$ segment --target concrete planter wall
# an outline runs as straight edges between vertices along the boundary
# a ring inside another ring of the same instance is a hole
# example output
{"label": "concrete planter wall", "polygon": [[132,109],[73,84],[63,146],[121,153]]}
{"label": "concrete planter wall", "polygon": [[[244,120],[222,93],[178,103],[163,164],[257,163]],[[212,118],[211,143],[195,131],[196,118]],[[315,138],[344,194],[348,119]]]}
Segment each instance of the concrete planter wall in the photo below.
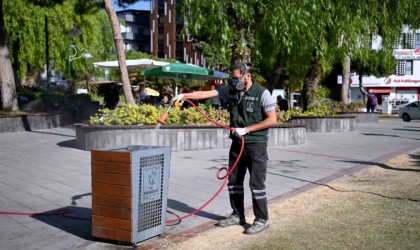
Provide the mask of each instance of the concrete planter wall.
{"label": "concrete planter wall", "polygon": [[355,118],[355,122],[358,123],[378,123],[379,121],[379,113],[375,113],[359,112],[343,112],[336,115],[341,116],[354,116]]}
{"label": "concrete planter wall", "polygon": [[355,116],[332,116],[330,117],[291,117],[293,118],[287,122],[290,123],[300,125],[306,125],[306,132],[343,132],[354,131],[355,120]]}
{"label": "concrete planter wall", "polygon": [[55,114],[48,114],[26,115],[18,116],[0,117],[0,133],[5,133],[38,130],[52,128],[61,127],[73,124],[73,122],[70,114],[66,113],[57,113]]}
{"label": "concrete planter wall", "polygon": [[[118,147],[132,145],[170,146],[172,151],[188,151],[229,148],[231,143],[229,137],[229,132],[225,129],[212,126],[165,126],[158,129],[154,126],[106,126],[84,125],[76,125],[76,140],[77,148],[84,150]],[[306,142],[306,130],[304,126],[286,124],[277,126],[269,129],[269,139],[268,146],[272,147],[281,146],[298,145]]]}

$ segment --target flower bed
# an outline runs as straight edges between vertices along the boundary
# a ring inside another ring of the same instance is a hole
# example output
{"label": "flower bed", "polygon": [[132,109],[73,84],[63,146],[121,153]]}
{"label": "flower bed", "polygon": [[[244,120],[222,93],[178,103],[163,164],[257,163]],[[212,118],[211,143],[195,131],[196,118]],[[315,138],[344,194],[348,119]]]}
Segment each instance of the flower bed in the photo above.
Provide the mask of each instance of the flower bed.
{"label": "flower bed", "polygon": [[[231,140],[228,138],[229,132],[225,129],[213,126],[204,125],[188,126],[163,126],[159,129],[155,126],[116,125],[92,125],[76,124],[76,142],[77,148],[84,150],[100,149],[104,148],[121,147],[132,145],[165,146],[170,146],[172,151],[189,151],[200,150],[229,148]],[[304,126],[288,124],[283,124],[269,129],[269,137],[268,146],[271,147],[297,145],[302,144],[306,142],[306,130]]]}

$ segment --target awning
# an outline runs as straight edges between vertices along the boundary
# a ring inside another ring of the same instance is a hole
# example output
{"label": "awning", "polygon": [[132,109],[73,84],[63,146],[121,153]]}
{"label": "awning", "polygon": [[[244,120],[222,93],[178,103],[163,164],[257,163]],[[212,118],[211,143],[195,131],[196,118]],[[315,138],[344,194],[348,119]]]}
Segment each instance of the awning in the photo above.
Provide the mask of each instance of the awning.
{"label": "awning", "polygon": [[390,94],[392,92],[392,88],[369,88],[370,91],[375,94]]}
{"label": "awning", "polygon": [[[137,59],[133,60],[126,60],[126,63],[127,69],[136,69],[134,68],[147,69],[163,66],[169,64],[168,62],[159,61],[148,59]],[[107,61],[105,62],[97,62],[93,63],[95,67],[103,67],[108,68],[119,69],[119,65],[118,61]]]}

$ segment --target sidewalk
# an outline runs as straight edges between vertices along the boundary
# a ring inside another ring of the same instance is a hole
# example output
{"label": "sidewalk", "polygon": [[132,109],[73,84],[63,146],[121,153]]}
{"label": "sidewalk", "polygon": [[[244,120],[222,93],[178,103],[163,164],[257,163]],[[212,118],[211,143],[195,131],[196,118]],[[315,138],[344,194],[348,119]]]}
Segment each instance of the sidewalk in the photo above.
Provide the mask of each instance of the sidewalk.
{"label": "sidewalk", "polygon": [[[43,212],[59,209],[71,209],[76,216],[91,217],[91,211],[90,152],[74,149],[75,137],[74,129],[68,128],[59,128],[46,130],[8,134],[0,134],[0,211]],[[303,191],[318,183],[323,183],[355,170],[360,170],[372,164],[379,163],[398,154],[415,150],[420,148],[420,122],[405,123],[398,119],[382,119],[379,124],[357,124],[355,132],[341,133],[307,133],[307,144],[297,146],[274,148],[269,149],[269,168],[266,182],[269,199],[293,194],[299,191]],[[53,216],[37,217],[9,215],[0,215],[0,249],[69,249],[80,248],[99,249],[105,245],[91,240],[91,221],[76,220]],[[222,183],[215,177],[217,169],[226,164],[229,150],[210,150],[212,151],[172,152],[167,219],[172,219],[193,211],[209,199]],[[230,209],[227,192],[223,193],[202,212],[175,225],[166,227],[166,235],[192,232],[205,225],[210,226],[217,220],[230,213]],[[245,190],[246,206],[250,206],[251,202],[249,190]],[[160,239],[155,238],[145,242],[148,244]]]}

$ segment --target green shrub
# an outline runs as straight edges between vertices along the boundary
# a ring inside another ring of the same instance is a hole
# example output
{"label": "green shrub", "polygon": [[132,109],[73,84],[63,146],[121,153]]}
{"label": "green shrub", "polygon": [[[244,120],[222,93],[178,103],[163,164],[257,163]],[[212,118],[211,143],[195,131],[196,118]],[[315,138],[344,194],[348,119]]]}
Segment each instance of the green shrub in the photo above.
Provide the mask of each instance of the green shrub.
{"label": "green shrub", "polygon": [[303,112],[301,109],[295,110],[294,109],[286,111],[284,114],[284,120],[286,121],[291,119],[291,117],[296,116],[306,116],[317,117],[322,116],[320,117],[330,116],[334,116],[336,113],[333,107],[334,103],[335,102],[322,102],[316,104],[308,109],[307,111]]}
{"label": "green shrub", "polygon": [[16,93],[17,91],[17,95],[21,96],[25,96],[29,101],[38,100],[42,100],[45,96],[46,92],[42,90],[37,88],[21,87],[22,88],[17,88]]}
{"label": "green shrub", "polygon": [[[90,117],[90,124],[99,125],[155,125],[160,117],[167,109],[165,108],[157,108],[151,105],[139,105],[141,106],[124,104],[112,110],[106,109],[102,109],[94,116]],[[172,108],[169,113],[165,121],[165,125],[189,125],[212,124],[193,107],[186,109]],[[199,105],[199,107],[207,116],[216,121],[227,125],[229,121],[229,115],[227,110],[217,110],[210,106],[203,105]]]}
{"label": "green shrub", "polygon": [[[157,121],[164,112],[166,112],[167,108],[157,108],[151,105],[144,104],[139,106],[124,104],[113,110],[102,109],[95,115],[90,118],[90,124],[99,125],[156,125]],[[353,112],[364,106],[363,102],[354,102],[347,104],[331,101],[318,103],[305,112],[301,110],[296,110],[292,109],[287,111],[281,111],[276,106],[277,123],[283,123],[289,120],[294,116],[309,116],[318,117],[333,116],[338,112]],[[165,125],[206,125],[213,124],[209,121],[193,107],[185,109],[172,108],[169,113],[165,121]],[[227,110],[218,110],[209,105],[200,104],[199,107],[207,116],[216,121],[223,124],[229,124],[229,114]]]}
{"label": "green shrub", "polygon": [[348,104],[346,104],[342,102],[334,102],[334,106],[333,107],[336,113],[337,112],[356,112],[361,108],[365,108],[365,103],[363,102],[352,102]]}

